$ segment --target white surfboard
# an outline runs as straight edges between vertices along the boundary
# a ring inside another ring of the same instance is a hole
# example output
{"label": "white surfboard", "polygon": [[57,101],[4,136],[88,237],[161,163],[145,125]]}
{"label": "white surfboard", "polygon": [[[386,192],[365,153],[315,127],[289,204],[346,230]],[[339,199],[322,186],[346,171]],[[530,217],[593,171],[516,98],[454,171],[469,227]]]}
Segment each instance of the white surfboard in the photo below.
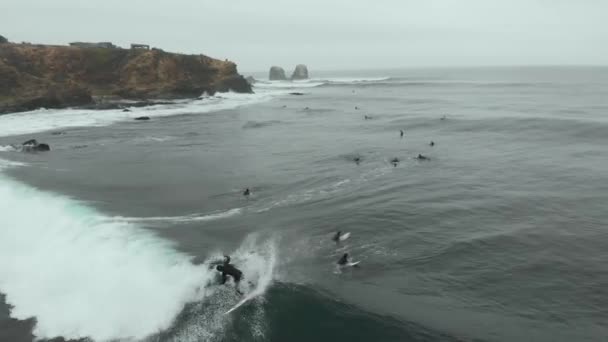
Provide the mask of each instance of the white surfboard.
{"label": "white surfboard", "polygon": [[350,262],[343,266],[349,267],[353,267],[357,266],[360,262],[361,261],[357,261],[353,262]]}
{"label": "white surfboard", "polygon": [[346,233],[340,235],[339,239],[340,241],[344,241],[349,238],[351,233],[350,232],[346,232]]}
{"label": "white surfboard", "polygon": [[224,313],[225,315],[229,314],[244,304],[248,301],[253,298],[257,295],[255,292],[255,291],[250,294],[247,295],[240,301],[230,309]]}
{"label": "white surfboard", "polygon": [[247,302],[252,299],[263,293],[263,290],[259,284],[252,290],[252,291],[248,293],[236,304],[230,309],[224,313],[225,315],[230,313],[234,311]]}

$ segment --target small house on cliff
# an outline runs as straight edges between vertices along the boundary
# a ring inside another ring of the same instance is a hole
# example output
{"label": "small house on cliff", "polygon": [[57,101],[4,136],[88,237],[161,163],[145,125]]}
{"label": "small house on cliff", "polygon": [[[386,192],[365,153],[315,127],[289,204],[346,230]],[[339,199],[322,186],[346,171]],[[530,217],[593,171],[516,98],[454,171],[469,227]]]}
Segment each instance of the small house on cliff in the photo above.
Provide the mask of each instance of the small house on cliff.
{"label": "small house on cliff", "polygon": [[109,49],[113,48],[117,48],[117,46],[116,46],[110,42],[71,42],[69,45],[73,47],[88,48],[105,48]]}
{"label": "small house on cliff", "polygon": [[131,44],[131,49],[138,49],[149,50],[150,48],[150,46],[145,44]]}

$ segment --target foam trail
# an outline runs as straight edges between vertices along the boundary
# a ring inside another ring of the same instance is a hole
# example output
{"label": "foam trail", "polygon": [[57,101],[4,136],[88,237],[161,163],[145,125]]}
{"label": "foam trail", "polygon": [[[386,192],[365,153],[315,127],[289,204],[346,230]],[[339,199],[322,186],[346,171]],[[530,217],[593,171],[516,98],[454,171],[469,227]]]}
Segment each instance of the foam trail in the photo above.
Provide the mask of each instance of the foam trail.
{"label": "foam trail", "polygon": [[99,220],[100,214],[82,204],[61,196],[36,190],[0,175],[0,291],[7,295],[6,301],[14,306],[10,316],[18,319],[37,318],[34,334],[40,338],[65,337],[70,339],[88,336],[97,341],[124,338],[140,339],[169,327],[186,302],[199,299],[206,294],[198,289],[214,276],[205,266],[194,266],[188,257],[174,250],[171,244],[129,223]]}
{"label": "foam trail", "polygon": [[125,222],[153,222],[157,221],[162,222],[172,222],[179,223],[209,221],[217,220],[227,218],[238,215],[242,213],[242,208],[235,208],[226,211],[209,214],[195,214],[180,216],[169,216],[147,217],[126,217],[118,216],[111,218],[112,221]]}

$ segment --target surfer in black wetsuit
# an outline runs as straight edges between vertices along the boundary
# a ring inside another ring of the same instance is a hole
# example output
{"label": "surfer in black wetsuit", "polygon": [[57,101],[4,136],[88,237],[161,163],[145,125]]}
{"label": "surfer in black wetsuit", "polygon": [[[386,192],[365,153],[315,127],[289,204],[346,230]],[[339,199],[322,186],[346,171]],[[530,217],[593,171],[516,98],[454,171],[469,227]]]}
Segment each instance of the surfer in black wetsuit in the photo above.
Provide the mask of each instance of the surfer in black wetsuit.
{"label": "surfer in black wetsuit", "polygon": [[228,275],[232,277],[235,283],[235,288],[237,293],[242,294],[238,288],[239,287],[239,283],[243,276],[242,272],[231,264],[230,263],[230,257],[226,255],[224,261],[222,265],[217,265],[216,268],[217,271],[222,272],[222,279],[221,284],[225,284],[228,279]]}
{"label": "surfer in black wetsuit", "polygon": [[348,253],[344,253],[342,257],[338,260],[337,264],[341,266],[344,266],[348,264],[349,262],[349,255]]}
{"label": "surfer in black wetsuit", "polygon": [[403,138],[404,136],[404,131],[402,130],[400,130],[400,137]]}
{"label": "surfer in black wetsuit", "polygon": [[431,159],[421,154],[419,154],[416,158],[416,159],[421,160],[429,160]]}
{"label": "surfer in black wetsuit", "polygon": [[250,189],[248,187],[243,193],[244,196],[249,196],[251,193]]}
{"label": "surfer in black wetsuit", "polygon": [[341,231],[337,231],[333,237],[332,238],[333,241],[337,244],[339,244],[341,235],[342,235],[342,232]]}

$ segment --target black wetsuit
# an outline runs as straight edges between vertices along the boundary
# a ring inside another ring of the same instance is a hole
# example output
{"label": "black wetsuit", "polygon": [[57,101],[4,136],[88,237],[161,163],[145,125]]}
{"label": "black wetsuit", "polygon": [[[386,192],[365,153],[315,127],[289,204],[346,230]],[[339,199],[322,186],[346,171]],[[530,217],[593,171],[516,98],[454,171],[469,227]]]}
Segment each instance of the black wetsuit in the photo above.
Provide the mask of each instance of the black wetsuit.
{"label": "black wetsuit", "polygon": [[230,264],[223,264],[225,265],[221,265],[217,266],[217,270],[221,272],[222,272],[222,284],[225,284],[227,280],[227,276],[230,275],[234,280],[234,282],[238,284],[239,282],[242,278],[242,272],[232,265]]}
{"label": "black wetsuit", "polygon": [[348,264],[349,260],[348,259],[348,254],[344,254],[340,259],[339,258],[338,265],[344,265]]}
{"label": "black wetsuit", "polygon": [[341,233],[341,231],[338,231],[332,238],[333,241],[337,243],[340,241]]}

